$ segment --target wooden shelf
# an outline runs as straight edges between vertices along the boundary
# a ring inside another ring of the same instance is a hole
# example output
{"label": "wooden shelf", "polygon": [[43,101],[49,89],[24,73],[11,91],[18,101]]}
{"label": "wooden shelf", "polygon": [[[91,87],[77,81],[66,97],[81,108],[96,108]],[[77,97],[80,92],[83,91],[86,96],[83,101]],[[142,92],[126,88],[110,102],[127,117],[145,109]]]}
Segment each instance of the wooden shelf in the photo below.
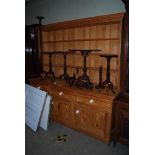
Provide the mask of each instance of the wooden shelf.
{"label": "wooden shelf", "polygon": [[83,41],[94,41],[99,40],[97,41],[102,40],[120,40],[120,38],[94,38],[92,39],[75,39],[67,40],[63,40],[49,41],[44,41],[41,43],[53,43],[66,42],[70,42]]}
{"label": "wooden shelf", "polygon": [[121,23],[122,17],[123,19],[124,13],[122,12],[120,13],[107,15],[103,15],[99,16],[91,17],[80,19],[78,19],[67,21],[56,23],[45,25],[44,25],[40,28],[44,31],[56,30],[72,28],[78,27],[89,26],[105,24]]}
{"label": "wooden shelf", "polygon": [[[79,66],[67,65],[67,68],[74,68],[83,69],[83,66]],[[99,67],[88,67],[86,68],[90,70],[94,70],[98,71],[99,69]],[[64,67],[64,65],[62,64],[52,64],[53,67]],[[115,71],[115,72],[119,70],[117,69],[111,69],[111,71]],[[44,64],[44,66],[49,67],[49,65],[48,64]],[[103,68],[103,70],[106,70],[106,68]]]}
{"label": "wooden shelf", "polygon": [[[98,56],[102,54],[106,54],[105,53],[105,52],[103,53],[103,51],[94,51],[89,54],[90,56],[92,55],[96,56],[94,55]],[[55,52],[56,55],[56,52],[59,52],[57,53],[63,55],[63,50],[61,54],[60,51],[52,51],[50,52],[40,52],[43,54],[47,54],[48,55],[50,53]],[[81,55],[80,51],[76,51],[76,53],[71,53],[73,52],[67,54],[70,55]],[[110,53],[107,52],[109,55]],[[69,50],[68,49],[68,51],[69,51]]]}
{"label": "wooden shelf", "polygon": [[[91,52],[87,58],[88,62],[86,65],[88,69],[91,79],[93,83],[98,83],[98,77],[99,67],[102,66],[103,68],[103,74],[105,77],[106,71],[106,60],[102,60],[98,55],[105,54],[117,54],[119,58],[112,60],[111,66],[111,80],[113,81],[113,85],[119,89],[120,87],[120,63],[121,47],[122,25],[122,20],[125,13],[118,13],[118,14],[99,16],[82,19],[75,20],[71,21],[67,21],[53,24],[45,25],[41,27],[42,33],[42,39],[41,43],[42,47],[41,51],[49,52],[66,51],[77,49],[81,50],[82,49],[88,49],[86,50],[96,49],[101,50],[101,52],[95,51]],[[73,71],[77,68],[79,69],[81,74],[83,67],[84,62],[80,52],[76,50],[76,53],[67,53],[67,67],[69,70],[67,74],[72,75]],[[55,73],[61,76],[64,65],[63,53],[59,55],[52,55],[53,57],[51,58]],[[48,70],[48,63],[49,59],[47,54],[46,56],[43,56],[43,65],[45,70]],[[43,53],[44,55],[49,53]]]}

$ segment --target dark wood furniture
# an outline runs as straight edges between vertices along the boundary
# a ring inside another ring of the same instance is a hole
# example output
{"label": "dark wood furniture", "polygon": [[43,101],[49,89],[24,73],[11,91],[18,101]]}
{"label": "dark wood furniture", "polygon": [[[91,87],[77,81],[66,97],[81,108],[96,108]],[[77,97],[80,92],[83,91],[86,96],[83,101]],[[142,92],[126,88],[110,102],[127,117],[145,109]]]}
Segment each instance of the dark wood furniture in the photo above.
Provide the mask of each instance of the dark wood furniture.
{"label": "dark wood furniture", "polygon": [[[49,69],[49,71],[47,72],[43,70],[41,71],[41,77],[43,78],[48,77],[52,78],[50,79],[53,80],[57,79],[57,78],[54,73],[53,70],[52,56],[55,52],[41,52],[41,55],[45,55],[43,54],[48,55]],[[43,67],[41,68],[43,69]]]}
{"label": "dark wood furniture", "polygon": [[64,57],[64,66],[63,67],[64,73],[62,75],[61,74],[59,78],[62,79],[66,80],[70,77],[69,76],[67,72],[67,68],[66,59],[67,52],[65,52],[63,53]]}
{"label": "dark wood furniture", "polygon": [[[41,43],[40,45],[41,39],[41,32],[40,28],[42,24],[42,19],[44,19],[45,18],[41,16],[37,16],[39,17],[35,17],[39,20],[39,24],[35,24],[29,25],[25,27],[25,78],[26,84],[30,78],[32,78],[40,76],[41,72],[41,66],[40,55],[40,51],[43,51],[40,49]],[[40,43],[39,41],[40,39]]]}
{"label": "dark wood furniture", "polygon": [[67,60],[67,55],[70,54],[76,53],[73,51],[65,51],[67,52],[62,52],[62,53],[64,56],[64,64],[63,68],[64,72],[63,74],[59,76],[59,80],[60,79],[68,80],[69,78],[69,76],[67,72],[67,64],[66,60],[67,62],[66,58]]}
{"label": "dark wood furniture", "polygon": [[32,24],[34,25],[26,26],[25,31],[25,79],[31,78],[37,76],[39,76],[40,72],[40,63],[39,59],[38,44],[38,29],[39,25],[37,24]]}
{"label": "dark wood furniture", "polygon": [[110,62],[111,58],[115,58],[119,56],[115,54],[103,54],[99,56],[102,57],[106,58],[107,62],[107,66],[106,79],[99,87],[102,89],[104,89],[106,87],[114,93],[116,92],[113,90],[113,84],[110,79]]}
{"label": "dark wood furniture", "polygon": [[48,77],[49,75],[51,79],[54,80],[56,79],[56,77],[53,71],[53,67],[52,58],[53,53],[55,52],[51,53],[53,52],[50,52],[49,57],[49,68]]}
{"label": "dark wood furniture", "polygon": [[79,87],[83,87],[89,89],[93,89],[93,85],[90,81],[89,76],[87,74],[87,64],[86,66],[87,61],[87,57],[89,54],[90,53],[93,51],[100,51],[102,50],[97,50],[85,49],[77,50],[73,49],[75,50],[69,50],[72,51],[80,51],[81,54],[83,58],[83,72],[82,76],[81,76],[77,79],[76,86]]}
{"label": "dark wood furniture", "polygon": [[120,86],[121,90],[117,97],[116,97],[114,101],[113,118],[113,125],[111,135],[111,137],[114,143],[115,146],[116,142],[120,142],[126,144],[130,143],[129,142],[129,1],[127,0],[121,0],[124,2],[126,10],[126,13],[123,20],[122,31],[122,44],[121,59],[120,80]]}
{"label": "dark wood furniture", "polygon": [[114,102],[114,107],[113,116],[114,122],[112,132],[113,143],[115,147],[116,143],[116,142],[120,142],[125,144],[129,144],[129,97],[124,95],[120,93],[115,99]]}
{"label": "dark wood furniture", "polygon": [[99,84],[94,87],[97,89],[101,89],[102,81],[102,66],[100,66],[99,71]]}
{"label": "dark wood furniture", "polygon": [[121,92],[125,93],[129,93],[129,0],[121,0],[124,2],[126,10],[126,13],[123,19],[122,32],[122,42],[121,47],[122,45],[121,50],[122,48],[121,53],[121,64],[120,75],[121,73],[120,80],[121,80],[120,84]]}

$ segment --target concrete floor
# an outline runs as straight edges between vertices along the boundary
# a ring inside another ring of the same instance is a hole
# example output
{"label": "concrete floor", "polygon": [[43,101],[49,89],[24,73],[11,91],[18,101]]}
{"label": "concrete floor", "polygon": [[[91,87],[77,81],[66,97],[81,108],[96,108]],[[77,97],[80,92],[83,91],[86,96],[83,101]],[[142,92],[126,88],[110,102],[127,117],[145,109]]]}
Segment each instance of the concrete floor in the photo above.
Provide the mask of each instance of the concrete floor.
{"label": "concrete floor", "polygon": [[[50,122],[48,131],[45,131],[40,128],[36,133],[32,131],[29,127],[26,126],[25,131],[25,155],[128,155],[129,153],[129,146],[124,145],[119,143],[117,143],[115,149],[112,145],[108,145],[102,142],[91,137],[85,135],[81,133],[75,131],[60,124],[55,122]],[[67,134],[67,141],[62,143],[56,143],[56,136],[59,135],[64,135],[62,134]]]}

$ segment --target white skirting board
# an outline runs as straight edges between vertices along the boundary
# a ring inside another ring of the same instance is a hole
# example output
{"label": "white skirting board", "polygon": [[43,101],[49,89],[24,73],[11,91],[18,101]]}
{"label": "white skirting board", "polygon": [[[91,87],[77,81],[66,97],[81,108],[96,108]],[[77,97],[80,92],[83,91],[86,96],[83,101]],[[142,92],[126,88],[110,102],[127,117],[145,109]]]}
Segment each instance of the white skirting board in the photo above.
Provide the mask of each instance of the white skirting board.
{"label": "white skirting board", "polygon": [[47,92],[41,90],[33,87],[29,85],[25,84],[25,122],[32,130],[36,132],[37,129],[39,125],[40,126],[45,130],[47,130],[48,124],[48,119],[50,108],[51,97],[47,94]]}

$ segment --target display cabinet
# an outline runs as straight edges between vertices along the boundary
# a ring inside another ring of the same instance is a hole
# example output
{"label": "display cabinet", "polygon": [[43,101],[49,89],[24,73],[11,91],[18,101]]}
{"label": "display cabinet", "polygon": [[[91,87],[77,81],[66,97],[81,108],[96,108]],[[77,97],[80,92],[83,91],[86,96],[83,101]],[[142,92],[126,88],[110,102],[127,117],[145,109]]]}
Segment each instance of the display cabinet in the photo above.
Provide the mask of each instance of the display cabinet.
{"label": "display cabinet", "polygon": [[44,17],[38,16],[39,17],[35,17],[39,20],[39,24],[35,24],[29,25],[25,27],[25,79],[27,83],[29,78],[37,77],[40,76],[41,72],[41,68],[40,53],[41,49],[40,48],[41,38],[40,28],[42,24],[41,21]]}
{"label": "display cabinet", "polygon": [[25,31],[25,73],[26,79],[37,76],[40,74],[40,62],[39,57],[38,40],[38,29],[39,25],[37,24],[33,24],[35,25],[26,26]]}
{"label": "display cabinet", "polygon": [[115,99],[114,102],[113,120],[113,126],[111,134],[114,145],[115,147],[116,142],[120,142],[124,144],[129,144],[129,100],[128,96],[124,96],[126,95],[120,93]]}

